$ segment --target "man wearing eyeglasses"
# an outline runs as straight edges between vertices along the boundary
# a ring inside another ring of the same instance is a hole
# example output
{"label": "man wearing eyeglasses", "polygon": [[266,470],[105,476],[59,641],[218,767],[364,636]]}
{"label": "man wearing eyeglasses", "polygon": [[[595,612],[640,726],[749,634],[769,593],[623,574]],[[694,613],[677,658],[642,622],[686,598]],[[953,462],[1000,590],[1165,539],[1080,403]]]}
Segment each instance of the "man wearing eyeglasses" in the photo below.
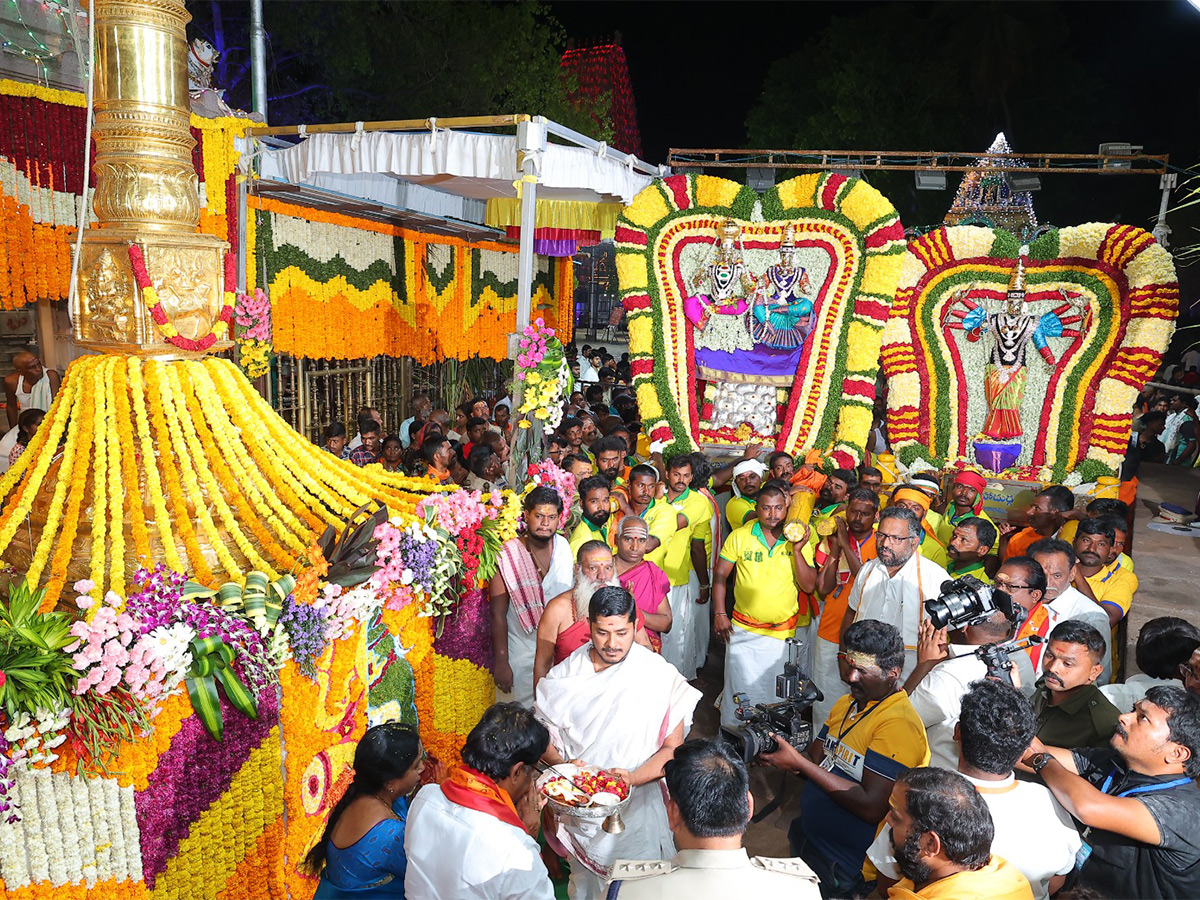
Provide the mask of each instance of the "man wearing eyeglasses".
{"label": "man wearing eyeglasses", "polygon": [[841,631],[843,637],[851,624],[860,619],[873,619],[894,625],[902,635],[906,653],[901,678],[905,680],[917,665],[916,652],[920,622],[925,618],[924,602],[938,596],[943,583],[951,579],[943,567],[917,552],[924,530],[920,519],[908,508],[892,506],[881,512],[875,537],[876,558],[862,565],[852,587]]}

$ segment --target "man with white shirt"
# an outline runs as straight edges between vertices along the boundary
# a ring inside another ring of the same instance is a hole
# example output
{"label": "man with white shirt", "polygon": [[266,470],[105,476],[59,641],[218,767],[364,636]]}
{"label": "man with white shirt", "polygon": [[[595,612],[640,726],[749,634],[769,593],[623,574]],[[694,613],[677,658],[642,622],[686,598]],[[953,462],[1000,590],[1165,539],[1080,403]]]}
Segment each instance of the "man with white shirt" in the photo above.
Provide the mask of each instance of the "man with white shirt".
{"label": "man with white shirt", "polygon": [[[966,644],[948,642],[946,629],[935,629],[930,619],[922,620],[918,641],[918,664],[904,685],[913,706],[925,725],[931,755],[929,765],[955,770],[959,760],[959,745],[955,736],[962,700],[972,683],[987,677],[987,665],[974,654],[979,646],[1007,641],[1013,637],[1014,624],[998,609],[989,620],[962,629]],[[1020,683],[1032,687],[1037,677],[1027,653],[1017,652],[1010,656]]]}
{"label": "man with white shirt", "polygon": [[534,765],[549,745],[549,733],[530,710],[511,702],[491,706],[468,736],[462,752],[463,766],[455,768],[442,784],[430,784],[419,791],[408,813],[404,842],[407,859],[404,892],[408,900],[471,900],[551,900],[555,893],[535,838],[539,824]]}
{"label": "man with white shirt", "polygon": [[[957,730],[962,742],[956,770],[976,788],[990,812],[994,828],[991,852],[1015,865],[1028,881],[1035,900],[1043,900],[1060,888],[1073,867],[1082,842],[1065,810],[1043,785],[1014,780],[1013,769],[1029,747],[1035,728],[1033,712],[1025,698],[1015,689],[990,680],[977,681],[962,700],[962,711]],[[878,893],[886,895],[886,888],[902,876],[892,853],[891,829],[886,824],[866,854],[879,872]]]}
{"label": "man with white shirt", "polygon": [[1076,555],[1070,543],[1053,538],[1044,538],[1029,546],[1027,553],[1040,564],[1045,574],[1046,586],[1044,599],[1056,618],[1056,623],[1067,620],[1079,620],[1091,625],[1105,638],[1105,651],[1101,661],[1102,671],[1097,683],[1103,685],[1110,683],[1112,669],[1110,639],[1112,629],[1105,609],[1097,603],[1083,595],[1072,583],[1076,574]]}
{"label": "man with white shirt", "polygon": [[550,766],[573,760],[600,767],[623,779],[633,791],[629,806],[623,811],[624,831],[614,835],[601,829],[600,823],[564,818],[557,821],[554,834],[571,856],[570,900],[598,900],[605,896],[605,886],[616,859],[657,860],[674,857],[675,849],[660,784],[665,766],[688,733],[701,692],[690,686],[673,666],[653,651],[634,643],[636,606],[633,597],[621,587],[603,586],[593,594],[587,610],[591,641],[573,652],[537,683],[535,711],[550,730],[551,745],[542,757]]}
{"label": "man with white shirt", "polygon": [[842,626],[843,637],[847,628],[857,619],[873,619],[891,624],[899,630],[905,643],[906,658],[901,677],[906,680],[917,664],[916,651],[919,624],[925,616],[924,602],[939,596],[943,583],[951,579],[944,568],[917,552],[920,539],[924,533],[921,521],[910,509],[892,506],[881,512],[876,533],[876,558],[863,564],[854,582]]}

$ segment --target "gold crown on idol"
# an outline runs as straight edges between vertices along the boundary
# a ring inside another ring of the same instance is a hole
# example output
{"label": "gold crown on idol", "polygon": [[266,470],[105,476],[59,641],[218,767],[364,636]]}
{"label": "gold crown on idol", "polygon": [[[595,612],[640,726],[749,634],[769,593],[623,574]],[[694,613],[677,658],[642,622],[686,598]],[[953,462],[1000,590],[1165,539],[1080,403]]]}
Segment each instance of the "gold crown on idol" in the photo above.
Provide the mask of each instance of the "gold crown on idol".
{"label": "gold crown on idol", "polygon": [[1018,258],[1017,263],[1010,280],[1007,293],[1011,296],[1017,296],[1024,297],[1026,290],[1026,259],[1028,255],[1028,246],[1022,246]]}
{"label": "gold crown on idol", "polygon": [[718,237],[721,239],[737,240],[741,234],[741,228],[735,220],[731,219],[725,219],[718,227]]}
{"label": "gold crown on idol", "polygon": [[789,223],[784,227],[782,239],[778,249],[795,249],[795,243],[794,238],[795,230],[793,225]]}

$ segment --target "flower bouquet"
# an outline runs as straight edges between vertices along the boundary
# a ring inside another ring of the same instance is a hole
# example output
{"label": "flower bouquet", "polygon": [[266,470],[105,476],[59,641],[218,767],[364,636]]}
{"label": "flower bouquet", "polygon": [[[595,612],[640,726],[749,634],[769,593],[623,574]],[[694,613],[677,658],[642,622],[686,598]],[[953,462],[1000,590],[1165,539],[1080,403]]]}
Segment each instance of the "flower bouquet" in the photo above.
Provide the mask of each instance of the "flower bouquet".
{"label": "flower bouquet", "polygon": [[253,294],[238,294],[233,314],[234,337],[238,347],[238,363],[249,378],[255,378],[268,373],[273,350],[272,341],[270,300],[262,288],[256,288]]}
{"label": "flower bouquet", "polygon": [[539,317],[533,324],[525,328],[520,338],[512,391],[517,429],[509,465],[509,483],[515,485],[522,474],[517,460],[539,462],[544,456],[543,436],[546,428],[554,429],[561,423],[563,406],[573,387],[573,377],[561,342],[553,329],[546,328],[543,320]]}

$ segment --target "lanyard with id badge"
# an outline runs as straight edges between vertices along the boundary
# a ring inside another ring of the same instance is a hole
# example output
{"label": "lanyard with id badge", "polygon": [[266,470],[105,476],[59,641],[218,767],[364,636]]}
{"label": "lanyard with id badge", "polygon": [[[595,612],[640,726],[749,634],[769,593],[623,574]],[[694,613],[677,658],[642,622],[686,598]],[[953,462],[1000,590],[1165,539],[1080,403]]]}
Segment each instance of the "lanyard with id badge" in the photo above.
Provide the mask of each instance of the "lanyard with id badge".
{"label": "lanyard with id badge", "polygon": [[825,770],[832,772],[835,766],[839,750],[845,737],[877,707],[883,701],[881,700],[869,705],[856,720],[846,727],[846,722],[852,707],[848,707],[843,719],[836,737],[825,743],[824,754],[820,767]]}
{"label": "lanyard with id badge", "polygon": [[[1190,783],[1193,779],[1182,777],[1165,783],[1143,785],[1119,792],[1113,796],[1123,798],[1143,794],[1160,792]],[[1082,842],[1075,861],[1075,873],[1079,872],[1092,853],[1092,848],[1088,840],[1092,829],[1089,825],[1081,835]],[[1101,788],[1102,793],[1107,794],[1111,786],[1116,772],[1115,768],[1106,778]]]}

